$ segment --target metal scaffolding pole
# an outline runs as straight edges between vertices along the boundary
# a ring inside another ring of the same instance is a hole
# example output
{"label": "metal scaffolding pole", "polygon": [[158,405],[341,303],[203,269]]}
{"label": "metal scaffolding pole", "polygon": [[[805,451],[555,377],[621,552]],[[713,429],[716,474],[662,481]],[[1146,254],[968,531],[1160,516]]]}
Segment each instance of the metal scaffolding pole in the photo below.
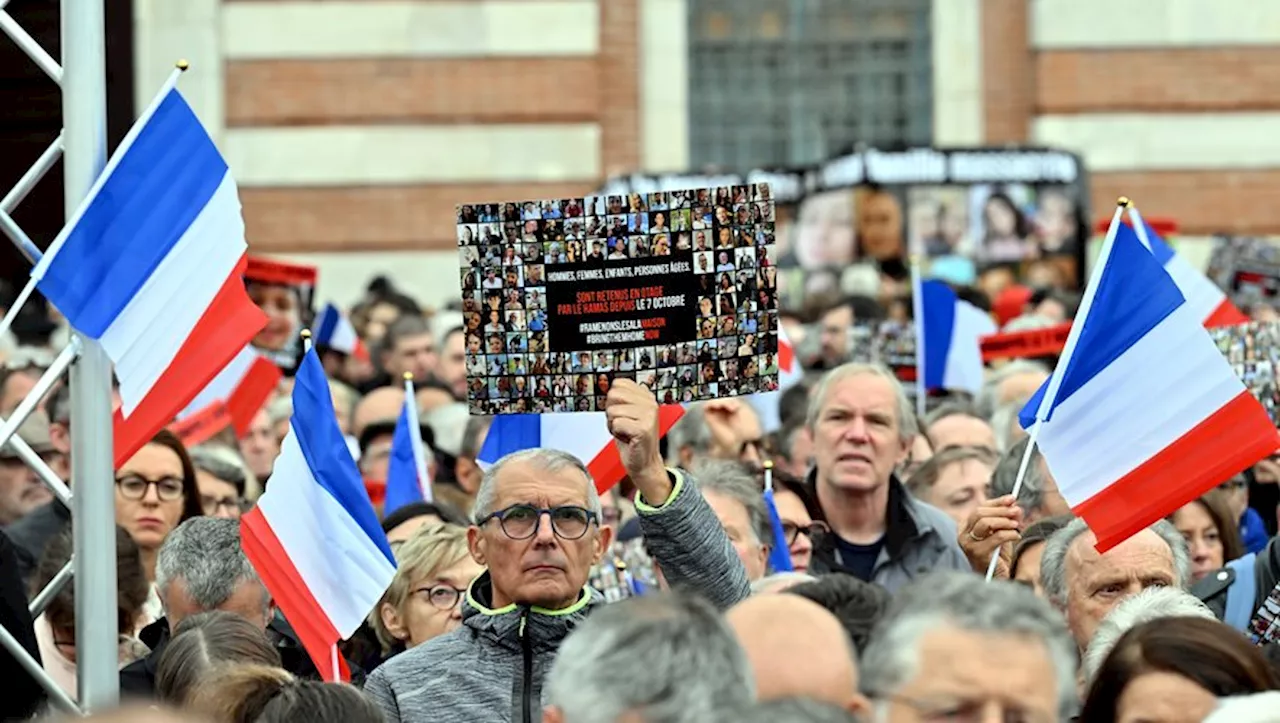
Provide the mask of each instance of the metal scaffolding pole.
{"label": "metal scaffolding pole", "polygon": [[[116,706],[119,698],[116,605],[117,593],[115,535],[111,374],[111,362],[99,343],[85,338],[80,359],[71,370],[72,467],[75,493],[73,499],[78,703],[87,714]],[[64,137],[65,213],[70,220],[106,164],[106,90],[104,0],[61,0],[62,74]]]}

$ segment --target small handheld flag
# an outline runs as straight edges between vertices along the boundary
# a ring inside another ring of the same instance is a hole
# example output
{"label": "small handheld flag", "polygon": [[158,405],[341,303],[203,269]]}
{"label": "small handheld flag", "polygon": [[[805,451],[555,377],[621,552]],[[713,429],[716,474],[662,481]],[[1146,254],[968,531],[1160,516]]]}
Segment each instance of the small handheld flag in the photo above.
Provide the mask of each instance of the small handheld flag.
{"label": "small handheld flag", "polygon": [[763,496],[765,505],[768,512],[772,534],[772,538],[769,552],[768,563],[770,569],[775,572],[790,572],[794,570],[789,550],[789,546],[775,502],[773,486],[773,463],[770,459],[763,462],[765,485]]}
{"label": "small handheld flag", "polygon": [[337,643],[353,634],[380,599],[395,575],[395,560],[337,423],[325,374],[314,349],[308,348],[298,369],[292,398],[294,413],[266,492],[240,522],[246,554],[318,669],[326,672],[326,679],[350,679],[346,663],[335,652]]}
{"label": "small handheld flag", "polygon": [[405,381],[406,400],[395,426],[387,474],[383,512],[384,517],[404,505],[422,501],[433,502],[432,482],[427,464],[425,446],[422,441],[415,397],[412,374],[406,372]]}

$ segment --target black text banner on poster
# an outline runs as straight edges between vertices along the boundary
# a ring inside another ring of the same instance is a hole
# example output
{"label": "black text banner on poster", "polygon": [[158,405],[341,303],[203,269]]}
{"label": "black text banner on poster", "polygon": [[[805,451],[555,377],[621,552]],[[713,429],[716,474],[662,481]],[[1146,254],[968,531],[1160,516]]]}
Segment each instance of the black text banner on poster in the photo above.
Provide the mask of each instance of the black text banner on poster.
{"label": "black text banner on poster", "polygon": [[577,264],[558,267],[547,275],[548,328],[555,330],[548,337],[550,352],[622,348],[634,346],[663,345],[693,340],[696,332],[696,278],[693,274],[691,252],[679,252],[667,257],[614,261],[603,264]]}

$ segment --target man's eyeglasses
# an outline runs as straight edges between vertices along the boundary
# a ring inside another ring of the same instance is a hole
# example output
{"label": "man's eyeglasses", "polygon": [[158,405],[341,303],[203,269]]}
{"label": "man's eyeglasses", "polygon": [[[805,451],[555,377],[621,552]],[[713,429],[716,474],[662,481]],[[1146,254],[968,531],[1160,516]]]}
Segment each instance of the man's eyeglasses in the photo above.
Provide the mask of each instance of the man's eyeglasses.
{"label": "man's eyeglasses", "polygon": [[414,595],[425,594],[428,601],[433,607],[442,610],[453,610],[457,605],[466,591],[449,585],[440,584],[413,590]]}
{"label": "man's eyeglasses", "polygon": [[175,478],[165,478],[158,480],[151,480],[135,475],[130,475],[115,479],[116,486],[124,499],[134,501],[142,500],[146,495],[149,487],[155,486],[158,499],[163,502],[168,502],[180,499],[184,495],[183,480]]}
{"label": "man's eyeglasses", "polygon": [[794,545],[800,534],[802,533],[809,537],[812,542],[817,540],[829,533],[830,529],[826,523],[821,521],[813,521],[807,526],[799,526],[791,523],[783,522],[782,527],[784,538],[787,542],[788,546]]}
{"label": "man's eyeglasses", "polygon": [[539,508],[526,504],[517,504],[492,513],[477,521],[477,526],[482,526],[494,519],[498,520],[504,533],[513,540],[523,540],[535,537],[540,527],[542,518],[545,514],[550,517],[553,533],[562,539],[575,540],[582,538],[591,524],[598,521],[596,513],[578,506],[561,506],[550,508]]}

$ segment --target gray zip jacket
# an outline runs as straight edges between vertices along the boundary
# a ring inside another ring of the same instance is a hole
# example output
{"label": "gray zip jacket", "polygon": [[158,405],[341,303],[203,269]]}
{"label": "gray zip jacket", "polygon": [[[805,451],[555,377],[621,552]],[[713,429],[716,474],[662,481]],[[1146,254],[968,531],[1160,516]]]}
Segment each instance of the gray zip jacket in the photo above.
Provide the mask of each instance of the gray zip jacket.
{"label": "gray zip jacket", "polygon": [[[562,640],[596,607],[603,604],[603,596],[587,587],[573,606],[557,611],[512,604],[495,610],[491,606],[491,582],[488,571],[472,582],[466,595],[462,627],[391,658],[372,673],[363,689],[382,711],[388,723],[423,723],[437,720],[530,723],[541,722],[543,683]],[[720,523],[690,477],[679,471],[670,470],[675,489],[664,504],[656,509],[639,500],[636,505],[647,544],[670,586],[706,597],[720,609],[726,609],[749,596],[750,589],[744,569]]]}

